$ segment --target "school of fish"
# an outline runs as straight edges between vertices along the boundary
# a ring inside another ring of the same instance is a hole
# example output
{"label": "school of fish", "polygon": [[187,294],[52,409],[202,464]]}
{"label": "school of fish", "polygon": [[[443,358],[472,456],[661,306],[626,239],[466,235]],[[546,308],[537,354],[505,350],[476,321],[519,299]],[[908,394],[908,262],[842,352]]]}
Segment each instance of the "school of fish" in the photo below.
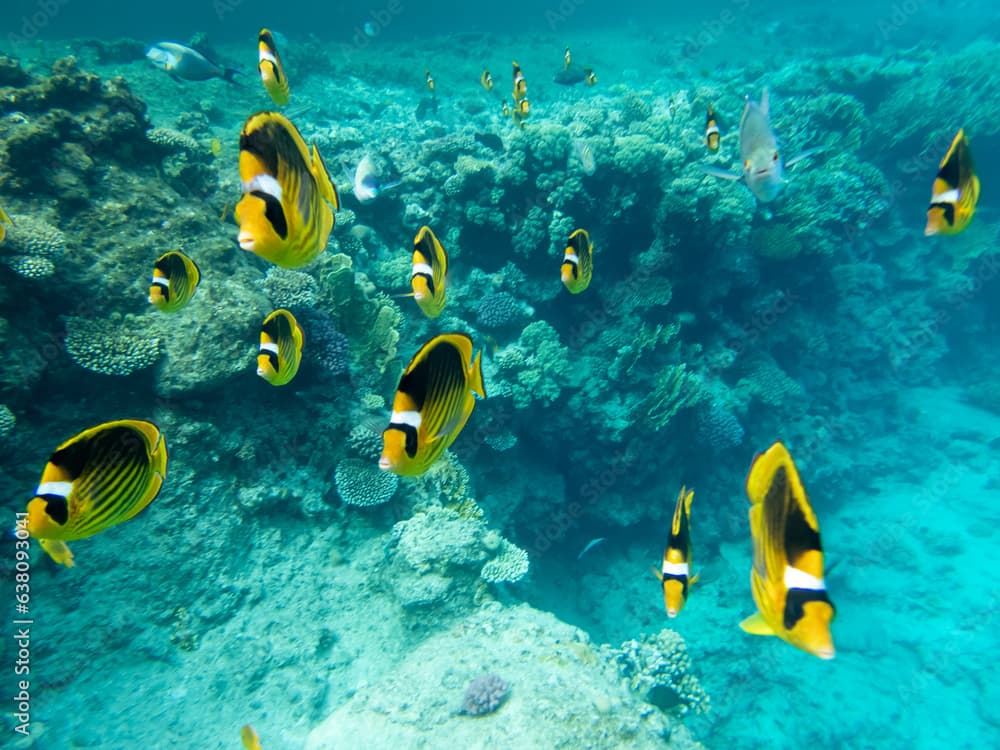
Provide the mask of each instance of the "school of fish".
{"label": "school of fish", "polygon": [[[830,627],[836,613],[826,590],[819,524],[792,457],[780,441],[753,460],[746,482],[753,556],[749,589],[758,610],[739,625],[748,634],[773,635],[822,660],[836,655]],[[155,423],[124,418],[92,426],[61,443],[49,457],[27,511],[27,529],[53,561],[71,568],[75,560],[66,542],[88,538],[136,516],[157,497],[167,477],[167,442]],[[243,194],[235,208],[239,247],[285,269],[308,265],[325,250],[340,204],[339,194],[315,145],[310,149],[293,123],[278,111],[251,113],[239,133],[239,172]],[[480,352],[466,333],[450,331],[432,337],[419,348],[401,375],[383,437],[378,467],[406,477],[425,473],[462,432],[479,399],[487,398]],[[769,91],[765,88],[758,103],[747,98],[736,134],[742,171],[739,175],[705,164],[703,172],[722,179],[742,182],[761,204],[777,200],[787,184],[786,168],[823,150],[816,146],[784,161],[770,119]],[[925,235],[954,235],[969,228],[981,192],[967,135],[959,128],[942,160],[932,185]],[[678,617],[698,576],[692,574],[691,511],[694,491],[680,488],[658,576],[667,617]],[[307,338],[290,310],[277,309],[261,323],[256,373],[274,387],[289,384],[298,372]],[[447,303],[449,255],[429,225],[414,236],[410,294],[424,316],[439,318]],[[190,256],[175,249],[159,256],[154,262],[147,301],[163,313],[176,313],[192,302],[203,276],[200,268]],[[214,77],[233,83],[239,71],[219,65],[194,48],[164,41],[148,48],[148,60],[176,80],[203,81]],[[588,230],[579,227],[567,238],[560,273],[562,283],[573,296],[586,291],[593,280],[593,247]],[[273,33],[264,27],[258,35],[258,72],[264,88],[277,107],[289,104],[291,91]],[[353,173],[343,168],[358,202],[369,203],[400,181],[382,181],[372,160],[365,155]],[[501,114],[523,129],[531,112],[525,73],[514,61],[510,102],[503,96]],[[596,85],[593,68],[575,63],[568,47],[554,83]],[[719,152],[724,138],[713,103],[707,103],[703,139],[709,155]],[[575,140],[572,150],[585,175],[593,175],[596,165],[588,144]],[[249,724],[240,732],[244,747],[260,749],[260,740]],[[484,67],[478,83],[494,96],[494,76]],[[0,208],[0,243],[15,222]],[[500,153],[503,139],[480,133],[476,138]],[[428,68],[424,80],[436,107],[437,85]]]}

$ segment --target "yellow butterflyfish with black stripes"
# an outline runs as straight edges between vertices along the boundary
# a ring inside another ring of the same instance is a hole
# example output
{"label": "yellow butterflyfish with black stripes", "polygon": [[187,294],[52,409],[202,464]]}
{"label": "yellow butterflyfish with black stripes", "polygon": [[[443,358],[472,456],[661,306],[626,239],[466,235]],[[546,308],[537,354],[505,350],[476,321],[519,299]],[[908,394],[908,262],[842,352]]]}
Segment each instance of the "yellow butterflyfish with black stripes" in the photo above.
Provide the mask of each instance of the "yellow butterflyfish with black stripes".
{"label": "yellow butterflyfish with black stripes", "polygon": [[240,247],[284,268],[298,268],[308,264],[324,251],[334,224],[334,211],[339,210],[339,197],[315,144],[310,152],[297,128],[284,116],[275,112],[258,112],[247,119],[241,131],[239,165],[243,194],[235,209],[235,219],[239,226],[238,240]]}
{"label": "yellow butterflyfish with black stripes", "polygon": [[73,567],[73,555],[65,542],[87,538],[134,517],[156,498],[165,479],[168,459],[165,438],[153,422],[126,419],[108,422],[86,429],[59,445],[49,458],[33,498],[28,504],[26,528],[30,536],[37,538],[45,551],[57,564]]}

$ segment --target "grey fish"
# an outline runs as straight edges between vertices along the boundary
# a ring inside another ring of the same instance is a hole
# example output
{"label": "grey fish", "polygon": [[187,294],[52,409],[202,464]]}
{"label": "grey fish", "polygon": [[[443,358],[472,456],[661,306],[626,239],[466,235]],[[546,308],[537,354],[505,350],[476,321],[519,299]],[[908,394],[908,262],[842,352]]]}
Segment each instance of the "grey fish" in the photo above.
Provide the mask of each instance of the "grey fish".
{"label": "grey fish", "polygon": [[502,139],[498,135],[491,133],[482,133],[476,132],[474,136],[475,141],[490,149],[495,152],[500,152],[504,151],[504,147]]}
{"label": "grey fish", "polygon": [[600,538],[591,539],[578,555],[578,561],[586,554],[591,550],[606,540],[607,539],[602,537]]}
{"label": "grey fish", "polygon": [[560,70],[554,75],[553,80],[557,84],[569,86],[584,82],[589,74],[593,71],[591,68],[582,66],[574,62]]}
{"label": "grey fish", "polygon": [[747,99],[740,123],[739,134],[739,146],[743,170],[743,175],[735,175],[727,171],[711,167],[702,167],[703,171],[714,176],[731,180],[741,180],[761,203],[773,201],[782,191],[786,182],[784,170],[797,162],[822,150],[822,147],[808,149],[784,164],[777,146],[777,139],[769,120],[769,92],[765,86],[760,103]]}
{"label": "grey fish", "polygon": [[233,76],[240,72],[235,69],[222,66],[210,60],[198,51],[186,46],[170,42],[161,42],[153,45],[147,51],[146,56],[154,66],[164,71],[176,80],[203,81],[218,77],[230,83],[235,83]]}

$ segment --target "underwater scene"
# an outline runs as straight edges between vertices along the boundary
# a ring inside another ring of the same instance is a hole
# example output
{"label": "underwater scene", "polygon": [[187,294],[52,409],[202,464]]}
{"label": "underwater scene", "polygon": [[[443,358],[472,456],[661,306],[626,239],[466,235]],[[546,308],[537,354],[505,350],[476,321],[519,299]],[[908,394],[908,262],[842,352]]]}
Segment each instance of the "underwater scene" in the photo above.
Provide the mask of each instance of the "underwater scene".
{"label": "underwater scene", "polygon": [[214,0],[155,6],[99,0],[12,0],[0,17],[0,447],[3,746],[12,750],[644,749],[935,749],[1000,747],[1000,541],[1000,51],[1000,4],[904,0],[821,4],[734,0],[705,5],[544,0],[495,6],[391,0],[325,4]]}

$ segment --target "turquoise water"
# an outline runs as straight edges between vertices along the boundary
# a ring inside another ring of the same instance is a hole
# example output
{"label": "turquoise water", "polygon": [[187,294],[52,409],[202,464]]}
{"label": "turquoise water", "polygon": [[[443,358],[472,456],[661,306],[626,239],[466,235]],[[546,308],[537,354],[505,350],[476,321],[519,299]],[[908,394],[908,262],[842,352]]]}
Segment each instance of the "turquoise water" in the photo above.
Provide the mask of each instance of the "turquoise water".
{"label": "turquoise water", "polygon": [[[160,495],[135,518],[70,544],[76,567],[57,566],[33,539],[26,557],[12,534],[4,539],[4,748],[236,748],[247,723],[267,748],[800,748],[994,747],[1000,734],[997,611],[1000,403],[996,388],[998,206],[992,188],[1000,163],[999,11],[990,4],[850,3],[831,11],[736,1],[703,10],[570,3],[491,10],[398,3],[277,11],[248,2],[122,11],[71,2],[15,6],[0,37],[0,206],[13,220],[0,250],[0,483],[12,529],[55,448],[84,429],[115,419],[150,419],[162,432],[171,458]],[[837,658],[824,662],[778,639],[747,636],[737,625],[756,610],[749,586],[752,551],[744,480],[753,457],[780,438],[792,453],[821,528]],[[342,203],[324,253],[304,267],[287,271],[239,248],[233,210],[240,198],[239,133],[251,113],[279,108],[321,152]],[[424,476],[394,478],[376,468],[400,375],[423,343],[445,331],[466,332],[482,352],[486,394],[447,453]],[[779,198],[759,204],[745,185],[706,174],[701,167],[740,173],[739,122],[746,97],[757,102],[766,86],[782,160],[821,149],[790,167]],[[969,228],[955,236],[923,236],[936,168],[960,126],[968,137],[983,190]],[[680,485],[692,487],[693,572],[701,573],[680,616],[668,620],[656,578]],[[290,384],[274,388],[255,375],[261,320],[278,307],[290,308],[306,333],[301,368]],[[446,309],[426,319],[409,293],[414,234],[427,223],[449,253]],[[177,248],[198,261],[203,282],[183,311],[163,314],[146,301],[155,258]],[[237,82],[173,80],[144,59],[154,41],[193,41],[208,57],[241,71]],[[256,31],[273,28],[292,92],[288,107],[277,108],[257,79]],[[571,296],[558,280],[567,240],[581,226],[595,243],[593,281]],[[462,711],[468,684],[489,673],[503,680],[502,699],[478,716]],[[358,200],[350,180],[365,155],[388,187],[370,203]],[[522,67],[532,109],[521,127],[501,110],[512,103],[512,59]],[[593,69],[596,84],[556,85],[568,46],[574,65]],[[710,103],[722,133],[717,154],[703,140]],[[19,613],[15,575],[28,567],[30,596]],[[496,82],[489,92],[478,83],[485,67]]]}

